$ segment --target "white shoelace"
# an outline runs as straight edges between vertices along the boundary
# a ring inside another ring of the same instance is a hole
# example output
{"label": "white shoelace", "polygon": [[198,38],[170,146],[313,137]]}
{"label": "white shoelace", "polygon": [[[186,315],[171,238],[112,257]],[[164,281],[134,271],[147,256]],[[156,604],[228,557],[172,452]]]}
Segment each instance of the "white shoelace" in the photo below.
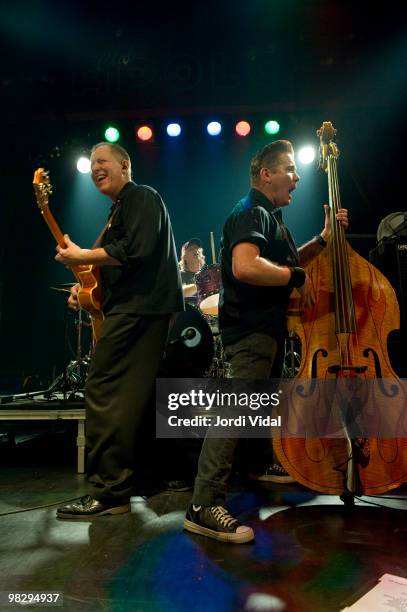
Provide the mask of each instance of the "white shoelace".
{"label": "white shoelace", "polygon": [[215,519],[223,526],[229,528],[235,523],[237,523],[237,520],[229,514],[225,508],[221,506],[215,506],[210,508],[210,510]]}

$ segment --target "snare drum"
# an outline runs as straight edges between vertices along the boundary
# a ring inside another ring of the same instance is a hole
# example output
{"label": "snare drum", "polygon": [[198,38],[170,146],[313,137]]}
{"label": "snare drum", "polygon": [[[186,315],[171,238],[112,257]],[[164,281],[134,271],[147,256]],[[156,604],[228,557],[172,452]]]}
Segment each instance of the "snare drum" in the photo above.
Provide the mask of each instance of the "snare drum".
{"label": "snare drum", "polygon": [[199,309],[206,315],[218,316],[218,307],[221,278],[220,267],[218,264],[204,266],[195,276],[195,282],[197,287],[198,303]]}

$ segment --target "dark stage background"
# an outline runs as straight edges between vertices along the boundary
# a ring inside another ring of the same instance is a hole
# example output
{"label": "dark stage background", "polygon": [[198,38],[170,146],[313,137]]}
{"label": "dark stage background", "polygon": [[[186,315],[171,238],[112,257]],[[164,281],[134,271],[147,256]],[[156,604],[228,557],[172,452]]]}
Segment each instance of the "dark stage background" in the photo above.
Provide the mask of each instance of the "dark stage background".
{"label": "dark stage background", "polygon": [[[54,191],[50,206],[61,226],[80,246],[90,246],[103,226],[110,205],[76,169],[76,158],[101,139],[106,125],[115,124],[121,131],[120,143],[131,152],[135,182],[151,184],[160,191],[170,211],[178,249],[190,236],[200,236],[210,264],[209,233],[213,231],[218,249],[222,226],[229,209],[249,189],[248,164],[256,149],[273,139],[262,131],[265,119],[277,118],[282,128],[277,138],[290,138],[296,147],[318,143],[315,131],[327,119],[337,128],[340,151],[339,173],[343,205],[350,209],[351,225],[351,243],[365,258],[376,243],[375,236],[380,221],[392,212],[405,210],[405,120],[407,42],[404,6],[392,3],[392,11],[359,3],[327,2],[252,2],[202,2],[147,6],[136,2],[130,7],[102,3],[48,2],[2,4],[0,25],[3,61],[0,70],[4,128],[0,252],[0,390],[17,390],[26,375],[38,375],[48,381],[70,355],[64,353],[64,295],[49,288],[72,279],[68,271],[53,261],[54,242],[36,207],[31,183],[34,169],[42,164],[50,170]],[[323,228],[323,202],[327,201],[327,181],[315,164],[305,167],[298,165],[302,180],[285,215],[299,245]],[[152,143],[136,143],[134,127],[148,120],[157,133]],[[181,139],[170,140],[163,131],[167,120],[177,120],[184,126]],[[213,139],[206,135],[203,128],[211,118],[223,122],[223,136]],[[252,122],[252,132],[246,139],[234,136],[234,123],[241,118]],[[67,320],[72,343],[73,319]]]}

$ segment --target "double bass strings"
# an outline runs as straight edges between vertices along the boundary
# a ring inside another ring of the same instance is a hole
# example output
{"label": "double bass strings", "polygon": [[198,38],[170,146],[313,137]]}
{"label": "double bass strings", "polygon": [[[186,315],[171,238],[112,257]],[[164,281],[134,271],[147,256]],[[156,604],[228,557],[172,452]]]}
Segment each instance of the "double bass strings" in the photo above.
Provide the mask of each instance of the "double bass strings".
{"label": "double bass strings", "polygon": [[336,219],[336,215],[341,206],[336,160],[335,155],[331,152],[327,160],[327,166],[331,214],[331,221],[334,295],[335,299],[335,315],[336,329],[341,357],[341,363],[348,367],[354,362],[353,347],[358,345],[352,287],[348,254],[343,226]]}

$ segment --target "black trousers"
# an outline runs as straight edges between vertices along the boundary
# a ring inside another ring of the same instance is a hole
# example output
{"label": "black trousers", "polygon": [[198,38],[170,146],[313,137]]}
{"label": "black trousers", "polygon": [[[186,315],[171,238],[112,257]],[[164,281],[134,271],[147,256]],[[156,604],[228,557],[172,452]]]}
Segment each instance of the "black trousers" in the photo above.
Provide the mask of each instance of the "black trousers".
{"label": "black trousers", "polygon": [[147,406],[154,390],[155,379],[165,345],[168,331],[169,315],[152,316],[143,316],[132,314],[114,314],[106,317],[91,363],[85,391],[86,413],[87,472],[92,496],[102,502],[118,504],[128,502],[131,495],[135,472],[135,440]]}
{"label": "black trousers", "polygon": [[[237,445],[239,441],[238,437],[222,438],[216,437],[216,428],[209,428],[205,437],[198,464],[198,473],[196,477],[192,502],[197,505],[211,506],[216,505],[224,505],[227,483],[231,473]],[[254,333],[232,345],[225,347],[226,356],[231,365],[231,378],[255,379],[280,378],[281,370],[283,355],[282,348],[275,339],[267,335],[259,333]],[[265,447],[272,449],[269,440],[253,440],[263,453]],[[224,416],[234,417],[233,408],[225,407]]]}

